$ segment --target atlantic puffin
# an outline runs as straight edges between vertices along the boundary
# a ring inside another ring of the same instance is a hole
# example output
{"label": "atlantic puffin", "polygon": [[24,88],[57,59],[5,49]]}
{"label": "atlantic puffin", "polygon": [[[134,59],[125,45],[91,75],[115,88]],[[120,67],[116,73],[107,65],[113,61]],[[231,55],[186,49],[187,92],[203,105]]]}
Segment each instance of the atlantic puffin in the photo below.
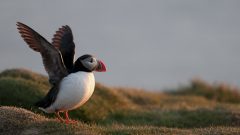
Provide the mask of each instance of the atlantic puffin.
{"label": "atlantic puffin", "polygon": [[[38,108],[47,113],[55,113],[57,117],[61,122],[70,123],[75,123],[76,121],[70,119],[68,115],[68,111],[75,109],[81,106],[89,100],[94,91],[95,85],[95,80],[94,76],[93,71],[102,72],[106,72],[106,67],[103,62],[92,55],[86,54],[80,57],[74,62],[75,46],[73,39],[72,29],[67,25],[63,26],[57,30],[52,39],[52,43],[50,43],[43,37],[31,28],[28,26],[20,22],[17,22],[17,28],[23,40],[27,43],[29,47],[35,51],[40,53],[42,58],[45,69],[48,74],[49,80],[50,85],[51,83],[51,88],[43,99],[35,103]],[[65,119],[60,116],[60,112],[63,112],[65,115]]]}

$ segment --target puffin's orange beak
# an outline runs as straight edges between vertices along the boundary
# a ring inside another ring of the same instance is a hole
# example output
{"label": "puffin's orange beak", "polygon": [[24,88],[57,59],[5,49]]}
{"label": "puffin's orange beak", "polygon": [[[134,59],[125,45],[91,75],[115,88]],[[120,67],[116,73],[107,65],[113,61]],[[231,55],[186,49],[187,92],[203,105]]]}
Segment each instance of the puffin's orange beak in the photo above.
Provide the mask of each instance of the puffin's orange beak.
{"label": "puffin's orange beak", "polygon": [[98,60],[98,66],[95,70],[95,71],[100,72],[106,72],[106,67],[104,63],[102,61]]}

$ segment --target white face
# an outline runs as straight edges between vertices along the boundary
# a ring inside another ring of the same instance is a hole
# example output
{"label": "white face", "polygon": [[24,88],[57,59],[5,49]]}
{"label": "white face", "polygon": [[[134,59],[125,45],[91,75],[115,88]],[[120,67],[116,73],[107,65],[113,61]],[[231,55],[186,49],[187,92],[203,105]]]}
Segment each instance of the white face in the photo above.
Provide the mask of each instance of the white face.
{"label": "white face", "polygon": [[97,58],[91,57],[89,57],[83,60],[81,60],[82,63],[84,67],[90,70],[91,71],[95,69],[97,67],[98,63],[96,59]]}

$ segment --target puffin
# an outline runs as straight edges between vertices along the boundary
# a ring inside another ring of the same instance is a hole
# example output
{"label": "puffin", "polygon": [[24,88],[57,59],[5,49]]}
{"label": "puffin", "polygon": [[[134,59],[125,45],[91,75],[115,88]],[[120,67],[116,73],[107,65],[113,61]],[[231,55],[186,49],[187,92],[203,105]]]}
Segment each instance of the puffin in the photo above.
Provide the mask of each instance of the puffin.
{"label": "puffin", "polygon": [[[60,122],[64,122],[67,124],[78,122],[69,118],[68,111],[75,109],[81,106],[89,100],[93,93],[95,88],[95,80],[93,72],[106,72],[106,67],[102,60],[98,60],[95,56],[88,54],[83,55],[74,61],[75,48],[75,44],[73,40],[73,36],[71,28],[67,25],[62,26],[57,30],[52,39],[52,43],[48,42],[45,38],[38,33],[27,25],[17,21],[17,28],[21,36],[28,46],[33,50],[40,53],[41,55],[44,67],[48,75],[51,88],[43,99],[34,104],[41,110],[47,113],[54,113]],[[64,113],[65,119],[61,117],[60,113]]]}

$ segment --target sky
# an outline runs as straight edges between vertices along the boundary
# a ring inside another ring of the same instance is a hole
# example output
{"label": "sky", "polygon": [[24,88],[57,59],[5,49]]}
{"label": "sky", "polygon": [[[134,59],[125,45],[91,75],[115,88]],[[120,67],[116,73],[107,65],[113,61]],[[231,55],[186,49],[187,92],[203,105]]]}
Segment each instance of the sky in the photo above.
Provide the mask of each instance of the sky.
{"label": "sky", "polygon": [[11,68],[26,68],[46,75],[40,55],[28,48],[26,44],[21,38],[16,28],[17,21],[27,24],[51,42],[52,36],[58,28],[64,25],[69,25],[73,32],[76,49],[75,59],[84,54],[93,54],[99,59],[103,60],[108,70],[106,73],[96,73],[96,80],[101,83],[112,86],[131,87],[142,88],[150,90],[162,90],[168,88],[173,88],[183,84],[187,84],[192,78],[201,78],[209,82],[224,82],[240,87],[240,1],[236,0],[129,0],[50,0],[43,0],[39,1],[35,0],[0,0],[0,7],[0,71]]}

